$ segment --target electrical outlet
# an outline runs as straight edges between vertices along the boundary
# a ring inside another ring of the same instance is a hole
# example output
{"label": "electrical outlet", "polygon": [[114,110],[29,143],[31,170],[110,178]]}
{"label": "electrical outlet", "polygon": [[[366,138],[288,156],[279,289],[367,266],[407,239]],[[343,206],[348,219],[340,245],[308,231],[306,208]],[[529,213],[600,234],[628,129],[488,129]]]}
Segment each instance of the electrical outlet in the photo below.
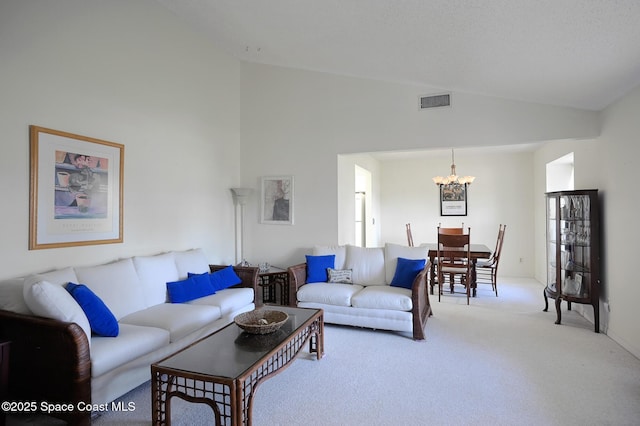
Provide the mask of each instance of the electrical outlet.
{"label": "electrical outlet", "polygon": [[519,260],[520,263],[524,263],[524,258],[522,257],[520,257]]}
{"label": "electrical outlet", "polygon": [[604,305],[604,309],[608,312],[612,311],[610,309],[610,304],[607,302],[605,302]]}

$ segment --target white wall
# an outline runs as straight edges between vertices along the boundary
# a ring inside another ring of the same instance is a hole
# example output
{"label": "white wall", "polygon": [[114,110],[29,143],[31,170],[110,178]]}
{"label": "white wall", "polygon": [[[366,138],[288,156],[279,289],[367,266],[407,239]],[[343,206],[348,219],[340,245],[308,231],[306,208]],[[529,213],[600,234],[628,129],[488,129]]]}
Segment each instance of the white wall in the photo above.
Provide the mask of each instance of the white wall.
{"label": "white wall", "polygon": [[428,156],[424,154],[413,160],[382,161],[382,221],[382,241],[406,244],[405,223],[411,223],[414,244],[435,242],[438,222],[445,226],[459,226],[463,221],[465,227],[471,227],[472,242],[487,245],[492,251],[495,247],[499,224],[507,224],[504,246],[500,266],[500,275],[533,277],[534,264],[533,227],[534,222],[533,199],[533,154],[529,152],[506,153],[486,152],[476,149],[466,150],[460,149],[455,151],[455,162],[459,174],[476,176],[476,180],[468,189],[467,216],[440,216],[439,189],[431,180],[432,176],[447,174],[450,168],[451,156]]}
{"label": "white wall", "polygon": [[[335,244],[348,238],[339,229],[337,214],[339,204],[338,155],[364,152],[486,145],[507,145],[570,137],[595,137],[598,133],[597,113],[458,93],[452,93],[452,107],[429,111],[418,110],[418,96],[434,91],[426,87],[376,81],[248,63],[242,63],[242,133],[243,185],[258,188],[259,176],[289,174],[295,175],[295,226],[263,225],[258,223],[258,196],[249,207],[247,230],[248,245],[246,255],[250,262],[268,261],[273,264],[290,264],[304,260],[304,253],[315,244]],[[448,171],[449,160],[437,165],[437,174]],[[481,217],[483,210],[472,203],[472,213]],[[497,233],[498,219],[494,221],[490,234]],[[471,192],[472,202],[477,193],[478,189]],[[487,169],[493,167],[497,164],[486,164]],[[352,187],[348,197],[353,198]]]}
{"label": "white wall", "polygon": [[[216,50],[153,0],[120,1],[73,0],[3,0],[0,4],[0,179],[2,198],[0,277],[10,277],[70,265],[99,263],[131,255],[151,254],[167,250],[203,247],[212,262],[232,262],[234,249],[233,230],[233,206],[229,189],[239,182],[240,101],[239,92],[240,77],[238,61]],[[124,144],[124,243],[28,251],[29,207],[29,149],[28,128],[30,124],[46,127]]]}
{"label": "white wall", "polygon": [[604,300],[609,302],[611,309],[608,319],[608,334],[640,358],[640,327],[637,313],[640,296],[640,286],[637,269],[637,244],[640,234],[636,225],[640,204],[640,193],[633,184],[638,169],[640,124],[638,117],[640,110],[640,85],[632,92],[604,111],[603,115],[602,136],[599,140],[601,145],[600,169],[607,171],[602,176],[604,192],[602,196],[604,207],[603,213],[604,269]]}

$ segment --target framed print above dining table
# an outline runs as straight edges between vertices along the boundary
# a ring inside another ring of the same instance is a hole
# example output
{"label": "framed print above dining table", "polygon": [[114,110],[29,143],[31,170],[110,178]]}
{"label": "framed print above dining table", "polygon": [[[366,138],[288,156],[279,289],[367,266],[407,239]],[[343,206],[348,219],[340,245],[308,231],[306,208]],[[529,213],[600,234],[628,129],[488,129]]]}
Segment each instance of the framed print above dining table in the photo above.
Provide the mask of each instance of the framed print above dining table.
{"label": "framed print above dining table", "polygon": [[116,243],[123,242],[123,191],[124,145],[94,138],[30,125],[30,219],[29,250],[64,247]]}
{"label": "framed print above dining table", "polygon": [[440,184],[440,216],[467,216],[467,183],[463,184]]}

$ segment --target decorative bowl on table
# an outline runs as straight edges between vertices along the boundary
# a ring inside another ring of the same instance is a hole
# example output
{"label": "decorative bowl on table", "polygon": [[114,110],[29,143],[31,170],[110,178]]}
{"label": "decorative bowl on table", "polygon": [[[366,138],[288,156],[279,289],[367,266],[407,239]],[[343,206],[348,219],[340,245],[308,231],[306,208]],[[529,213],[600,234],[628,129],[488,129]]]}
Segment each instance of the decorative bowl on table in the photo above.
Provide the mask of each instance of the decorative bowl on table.
{"label": "decorative bowl on table", "polygon": [[281,311],[266,309],[257,309],[252,311],[246,312],[238,315],[234,318],[234,322],[241,328],[248,333],[253,334],[266,334],[275,332],[288,320],[288,314]]}

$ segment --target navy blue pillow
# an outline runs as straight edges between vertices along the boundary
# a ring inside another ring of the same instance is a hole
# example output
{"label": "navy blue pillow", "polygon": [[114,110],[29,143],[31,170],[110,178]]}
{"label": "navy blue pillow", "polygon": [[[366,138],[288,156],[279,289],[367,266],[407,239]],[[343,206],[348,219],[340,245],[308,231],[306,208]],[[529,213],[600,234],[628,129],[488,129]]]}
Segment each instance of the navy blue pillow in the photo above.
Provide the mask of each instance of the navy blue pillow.
{"label": "navy blue pillow", "polygon": [[235,271],[232,265],[228,266],[210,274],[210,278],[212,286],[216,291],[225,289],[235,285],[241,283],[242,281]]}
{"label": "navy blue pillow", "polygon": [[416,276],[424,269],[426,263],[426,259],[407,259],[398,257],[396,269],[394,276],[390,285],[394,287],[399,287],[411,289]]}
{"label": "navy blue pillow", "polygon": [[76,284],[69,282],[66,286],[67,290],[80,306],[84,312],[88,319],[92,332],[97,335],[108,337],[116,337],[119,333],[119,326],[117,321],[113,314],[100,298],[85,285],[81,284]]}
{"label": "navy blue pillow", "polygon": [[327,282],[328,280],[327,268],[335,269],[335,254],[330,255],[324,255],[316,256],[306,255],[307,271],[307,276],[306,283],[323,282]]}
{"label": "navy blue pillow", "polygon": [[182,303],[202,297],[210,295],[215,293],[215,290],[211,284],[210,277],[206,273],[204,274],[192,275],[185,280],[167,283],[167,290],[169,301],[172,303]]}

